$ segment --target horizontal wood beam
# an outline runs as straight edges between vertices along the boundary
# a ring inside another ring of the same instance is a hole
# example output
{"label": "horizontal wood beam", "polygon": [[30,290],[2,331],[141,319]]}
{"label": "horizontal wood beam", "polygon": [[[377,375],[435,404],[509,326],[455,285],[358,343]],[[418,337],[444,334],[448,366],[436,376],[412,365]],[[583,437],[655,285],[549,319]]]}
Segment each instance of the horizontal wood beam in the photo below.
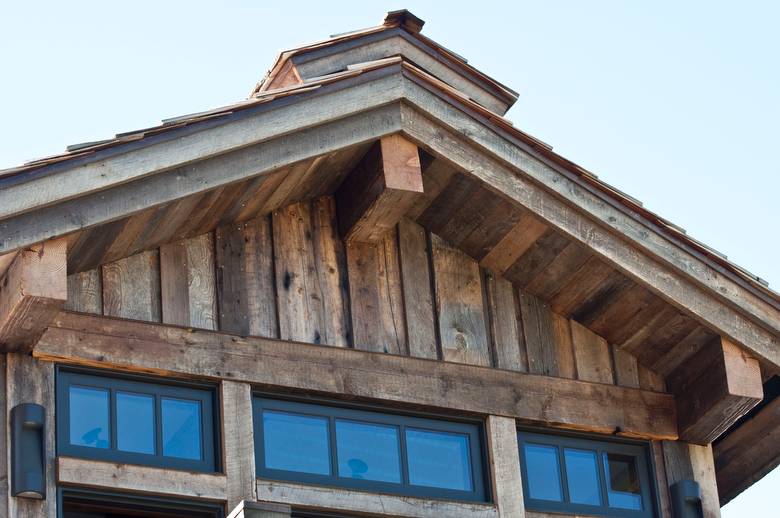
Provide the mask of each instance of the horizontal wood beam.
{"label": "horizontal wood beam", "polygon": [[402,108],[403,133],[422,148],[454,165],[460,170],[478,179],[495,192],[531,211],[545,222],[569,237],[587,246],[607,262],[708,327],[744,346],[757,355],[776,365],[780,365],[780,312],[734,281],[653,230],[635,216],[617,208],[573,179],[558,167],[516,144],[478,120],[416,84],[407,81]]}
{"label": "horizontal wood beam", "polygon": [[27,352],[63,306],[67,298],[67,244],[64,237],[35,245],[20,252],[9,266],[5,274],[0,280],[0,352]]}
{"label": "horizontal wood beam", "polygon": [[747,420],[715,442],[713,448],[720,504],[724,505],[780,464],[780,397],[776,397]]}
{"label": "horizontal wood beam", "polygon": [[623,387],[507,371],[497,369],[348,349],[218,333],[88,315],[62,312],[45,333],[33,351],[34,356],[50,361],[142,372],[171,376],[243,381],[262,387],[312,392],[334,397],[367,399],[388,405],[482,415],[495,415],[518,418],[527,422],[595,432],[650,438],[677,438],[675,403],[672,395]]}
{"label": "horizontal wood beam", "polygon": [[421,518],[499,518],[499,513],[494,505],[474,503],[437,500],[358,491],[328,487],[323,487],[258,479],[257,484],[258,500],[285,503],[292,506],[315,510],[363,514],[374,516]]}
{"label": "horizontal wood beam", "polygon": [[214,501],[224,501],[226,492],[226,476],[221,474],[189,472],[185,471],[67,457],[57,457],[57,483],[73,487],[82,487],[115,491],[129,491],[162,496],[204,499]]}
{"label": "horizontal wood beam", "polygon": [[336,195],[340,236],[348,241],[376,242],[382,239],[423,196],[423,184],[419,153],[416,145],[397,134],[393,134],[383,138],[369,150],[365,157],[358,163],[343,182]]}
{"label": "horizontal wood beam", "polygon": [[679,433],[681,439],[692,443],[705,445],[712,442],[724,432],[741,417],[762,400],[763,392],[759,363],[741,348],[725,338],[717,338],[709,343],[667,378],[667,386],[676,396]]}

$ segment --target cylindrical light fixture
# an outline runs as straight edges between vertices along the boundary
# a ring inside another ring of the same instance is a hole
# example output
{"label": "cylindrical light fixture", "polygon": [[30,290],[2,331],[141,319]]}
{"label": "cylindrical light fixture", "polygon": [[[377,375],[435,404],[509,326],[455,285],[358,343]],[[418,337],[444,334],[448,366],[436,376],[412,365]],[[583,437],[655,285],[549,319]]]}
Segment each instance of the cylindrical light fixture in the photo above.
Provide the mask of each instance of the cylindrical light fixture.
{"label": "cylindrical light fixture", "polygon": [[45,409],[40,405],[32,403],[26,403],[15,406],[11,412],[11,439],[12,471],[11,488],[12,496],[39,499],[46,499],[45,468]]}

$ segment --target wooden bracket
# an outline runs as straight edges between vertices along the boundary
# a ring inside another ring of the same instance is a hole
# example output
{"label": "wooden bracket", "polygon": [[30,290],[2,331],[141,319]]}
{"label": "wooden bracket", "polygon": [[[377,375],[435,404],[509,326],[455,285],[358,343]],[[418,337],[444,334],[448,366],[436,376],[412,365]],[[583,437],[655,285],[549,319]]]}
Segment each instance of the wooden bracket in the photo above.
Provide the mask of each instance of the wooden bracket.
{"label": "wooden bracket", "polygon": [[415,203],[423,197],[423,182],[419,154],[417,146],[400,135],[395,134],[383,138],[371,149],[356,167],[352,170],[339,189],[336,196],[340,235],[347,241],[377,242],[391,229],[396,225]]}
{"label": "wooden bracket", "polygon": [[668,387],[676,395],[679,435],[681,440],[704,445],[709,444],[729,428],[736,421],[762,400],[763,396],[762,380],[758,361],[741,348],[727,339],[721,337],[712,341],[693,357],[671,374],[667,380]]}
{"label": "wooden bracket", "polygon": [[0,352],[28,352],[65,303],[67,296],[67,244],[65,238],[61,238],[41,243],[19,252],[0,281]]}

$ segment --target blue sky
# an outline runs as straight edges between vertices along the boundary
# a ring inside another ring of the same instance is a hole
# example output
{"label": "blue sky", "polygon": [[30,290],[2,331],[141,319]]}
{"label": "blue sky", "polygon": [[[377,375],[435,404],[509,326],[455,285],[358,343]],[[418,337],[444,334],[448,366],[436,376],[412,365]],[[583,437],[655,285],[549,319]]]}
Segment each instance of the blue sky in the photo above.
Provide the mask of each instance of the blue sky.
{"label": "blue sky", "polygon": [[[508,115],[515,125],[554,146],[555,150],[625,191],[778,288],[780,162],[776,158],[780,109],[780,2],[565,1],[537,2],[392,2],[218,2],[136,0],[132,2],[3,2],[0,6],[0,128],[0,168],[63,150],[67,144],[110,137],[115,133],[156,124],[160,119],[202,110],[244,98],[269,67],[278,50],[348,30],[375,25],[387,10],[406,7],[427,21],[424,33],[469,59],[470,63],[521,93]],[[770,493],[780,491],[780,471],[775,471],[724,509],[726,518],[770,516]]]}

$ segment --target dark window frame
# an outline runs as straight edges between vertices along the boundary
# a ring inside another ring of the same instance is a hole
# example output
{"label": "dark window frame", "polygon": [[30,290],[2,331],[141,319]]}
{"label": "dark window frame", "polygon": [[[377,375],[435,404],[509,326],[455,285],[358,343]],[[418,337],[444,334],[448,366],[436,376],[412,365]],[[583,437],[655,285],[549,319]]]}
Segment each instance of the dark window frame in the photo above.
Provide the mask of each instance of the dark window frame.
{"label": "dark window frame", "polygon": [[[351,490],[384,493],[422,498],[486,503],[492,501],[486,465],[487,457],[485,443],[484,423],[478,420],[438,415],[400,412],[396,409],[388,409],[380,406],[342,404],[338,402],[313,399],[282,398],[264,393],[254,393],[253,398],[253,420],[256,466],[256,473],[260,478],[321,486],[337,487]],[[328,418],[330,475],[322,475],[266,468],[262,420],[262,409]],[[394,426],[398,428],[401,483],[394,483],[341,477],[337,474],[338,454],[335,427],[335,419]],[[405,432],[405,428],[411,428],[444,433],[454,433],[468,436],[470,465],[473,490],[469,491],[410,485],[409,478]]]}
{"label": "dark window frame", "polygon": [[[195,382],[189,382],[92,369],[57,367],[56,374],[56,454],[102,461],[141,465],[171,469],[214,473],[219,471],[221,450],[219,428],[218,395],[215,385]],[[109,391],[109,448],[97,448],[71,444],[69,420],[69,386],[77,386]],[[200,402],[201,416],[200,433],[202,458],[198,460],[167,456],[163,456],[161,408],[163,398],[195,400]],[[154,396],[155,454],[150,454],[117,450],[117,424],[116,395],[117,391]]]}
{"label": "dark window frame", "polygon": [[[523,491],[526,509],[534,511],[573,514],[581,514],[593,516],[628,518],[655,518],[659,507],[654,464],[649,443],[618,438],[572,433],[562,433],[536,429],[526,429],[520,428],[517,433]],[[630,456],[637,459],[637,468],[640,484],[643,507],[642,511],[611,507],[608,504],[606,473],[602,453],[612,453]],[[524,447],[525,443],[556,447],[559,467],[559,476],[564,502],[559,502],[531,498]],[[564,454],[564,448],[595,451],[597,460],[600,493],[603,504],[599,506],[567,502],[569,495]]]}
{"label": "dark window frame", "polygon": [[177,511],[193,511],[210,515],[209,518],[225,518],[224,505],[219,503],[196,501],[181,498],[156,496],[81,488],[60,487],[57,491],[57,518],[64,518],[64,501],[70,499],[102,505],[129,505],[147,512],[153,512],[159,509]]}

